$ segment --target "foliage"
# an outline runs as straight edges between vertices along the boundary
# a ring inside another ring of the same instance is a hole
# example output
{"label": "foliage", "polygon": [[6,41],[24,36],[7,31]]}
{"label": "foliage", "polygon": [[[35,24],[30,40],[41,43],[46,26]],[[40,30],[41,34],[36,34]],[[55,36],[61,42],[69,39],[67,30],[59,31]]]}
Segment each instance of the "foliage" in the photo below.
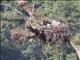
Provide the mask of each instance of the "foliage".
{"label": "foliage", "polygon": [[[55,1],[45,0],[47,1],[41,0],[42,1],[38,0],[33,1],[35,0],[29,0],[29,1],[31,4],[40,5],[37,9],[36,7],[36,13],[39,15],[51,18],[53,20],[55,18],[59,20],[61,20],[65,22],[66,21],[67,21],[73,25],[75,26],[73,27],[77,28],[74,30],[76,30],[75,35],[73,38],[73,40],[76,44],[80,44],[80,1],[72,1],[74,0],[70,1],[71,2],[64,0],[66,1]],[[36,57],[34,58],[35,55],[33,55],[33,49],[37,47],[35,46],[39,46],[40,51],[39,54],[36,54],[38,57],[39,55],[43,58],[45,58],[41,56],[44,56],[44,54],[42,54],[41,47],[42,49],[40,40],[38,41],[37,42],[38,38],[37,39],[33,39],[33,41],[31,42],[28,41],[20,43],[17,43],[13,41],[10,41],[5,37],[4,32],[5,32],[8,25],[11,24],[13,26],[15,25],[16,26],[18,21],[16,21],[24,18],[25,18],[26,24],[25,23],[25,28],[26,30],[26,25],[28,25],[27,22],[28,19],[27,19],[25,14],[20,7],[19,8],[15,2],[10,2],[12,1],[7,2],[9,0],[5,0],[7,1],[5,3],[4,1],[1,3],[5,4],[9,4],[9,6],[5,5],[7,6],[4,6],[4,11],[2,12],[0,12],[1,14],[0,19],[1,17],[2,26],[0,28],[2,30],[1,33],[2,35],[1,36],[0,43],[1,41],[1,46],[4,47],[11,48],[15,48],[20,50],[21,54],[22,55],[28,59],[32,58],[36,59]],[[51,48],[51,45],[47,45],[47,46],[46,50],[47,54],[49,60],[62,60],[62,59],[64,60],[62,57],[64,53],[63,54],[62,50],[56,50],[55,46],[54,47],[54,51],[52,46]],[[71,52],[73,53],[67,54],[67,55],[66,59],[69,60],[77,60],[75,54],[76,53]],[[16,8],[17,10],[17,11],[15,10]],[[74,25],[75,23],[77,25]],[[55,51],[57,51],[56,54]],[[13,7],[8,7],[11,6]],[[35,50],[37,53],[36,49]],[[6,35],[8,35],[7,33]],[[41,53],[42,55],[40,55]]]}
{"label": "foliage", "polygon": [[76,44],[80,45],[80,33],[76,33],[76,34],[73,39],[73,42]]}

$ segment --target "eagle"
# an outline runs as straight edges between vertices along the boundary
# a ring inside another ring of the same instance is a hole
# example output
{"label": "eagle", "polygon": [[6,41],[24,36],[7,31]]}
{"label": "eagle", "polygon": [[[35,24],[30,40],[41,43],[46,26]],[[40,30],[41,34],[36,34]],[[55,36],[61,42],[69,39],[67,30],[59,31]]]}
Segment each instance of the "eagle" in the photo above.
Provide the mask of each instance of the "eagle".
{"label": "eagle", "polygon": [[18,5],[20,5],[23,9],[25,11],[29,14],[29,19],[27,20],[34,20],[34,15],[35,17],[34,10],[35,12],[34,7],[35,6],[30,6],[32,5],[28,4],[28,1],[24,0],[17,0]]}

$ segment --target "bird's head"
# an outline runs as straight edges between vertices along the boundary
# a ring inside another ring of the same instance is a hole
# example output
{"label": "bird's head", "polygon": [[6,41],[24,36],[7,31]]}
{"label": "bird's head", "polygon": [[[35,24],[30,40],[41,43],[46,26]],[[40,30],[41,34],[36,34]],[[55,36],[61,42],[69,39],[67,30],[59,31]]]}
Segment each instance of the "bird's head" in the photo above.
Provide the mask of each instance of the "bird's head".
{"label": "bird's head", "polygon": [[20,6],[24,6],[27,2],[26,0],[17,0],[17,2]]}

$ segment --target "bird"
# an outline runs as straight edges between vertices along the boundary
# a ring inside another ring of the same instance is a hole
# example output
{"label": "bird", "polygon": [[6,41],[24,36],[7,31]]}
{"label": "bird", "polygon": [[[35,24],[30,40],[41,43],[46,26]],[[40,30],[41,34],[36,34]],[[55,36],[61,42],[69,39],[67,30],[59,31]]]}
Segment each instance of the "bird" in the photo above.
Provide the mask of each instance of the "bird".
{"label": "bird", "polygon": [[28,1],[24,0],[18,0],[17,2],[24,10],[25,11],[29,14],[29,19],[27,20],[34,20],[34,16],[35,14],[34,13],[35,9],[34,11],[34,6],[30,6],[32,5],[28,4]]}

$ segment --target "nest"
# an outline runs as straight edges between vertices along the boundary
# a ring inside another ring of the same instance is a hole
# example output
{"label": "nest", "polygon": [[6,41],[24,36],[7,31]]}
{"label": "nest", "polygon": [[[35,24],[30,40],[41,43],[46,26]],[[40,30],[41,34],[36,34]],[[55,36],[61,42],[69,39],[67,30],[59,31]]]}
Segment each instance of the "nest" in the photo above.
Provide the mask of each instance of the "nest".
{"label": "nest", "polygon": [[48,42],[53,43],[59,43],[57,42],[61,43],[62,42],[69,43],[73,35],[73,27],[67,24],[61,23],[61,21],[58,25],[57,23],[55,27],[55,25],[51,23],[47,23],[47,24],[40,27],[40,29],[36,28],[32,27],[34,26],[29,26],[30,31],[36,34],[36,36],[37,36],[41,39],[43,39],[41,40],[45,42],[46,43],[50,43]]}
{"label": "nest", "polygon": [[70,28],[70,26],[66,24],[60,23],[60,24],[55,26],[50,24],[50,26],[48,26],[46,25],[43,33],[45,36],[46,41],[49,42],[55,43],[59,41],[63,41],[67,43],[68,42],[70,41],[73,35],[73,31],[72,33],[73,30],[71,26]]}

